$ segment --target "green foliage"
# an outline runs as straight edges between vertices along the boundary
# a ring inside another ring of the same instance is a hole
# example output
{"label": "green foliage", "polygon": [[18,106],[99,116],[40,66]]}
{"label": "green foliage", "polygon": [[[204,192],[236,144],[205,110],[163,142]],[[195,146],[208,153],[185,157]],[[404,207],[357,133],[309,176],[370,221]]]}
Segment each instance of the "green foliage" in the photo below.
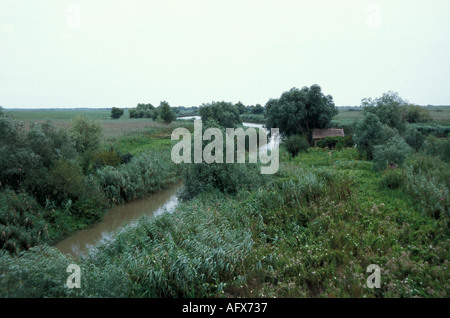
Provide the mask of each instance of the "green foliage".
{"label": "green foliage", "polygon": [[406,105],[408,106],[404,106],[403,111],[402,117],[409,123],[419,123],[432,122],[433,120],[430,114],[428,109],[417,105]]}
{"label": "green foliage", "polygon": [[389,139],[386,144],[378,145],[374,146],[373,157],[373,166],[375,170],[381,171],[387,168],[388,166],[393,167],[398,167],[402,166],[405,161],[412,152],[411,147],[400,137],[394,137]]}
{"label": "green foliage", "polygon": [[[202,192],[214,191],[218,191],[229,194],[235,194],[241,189],[257,186],[260,181],[259,170],[259,166],[256,164],[242,163],[244,164],[228,163],[226,159],[226,135],[225,128],[221,127],[215,120],[208,119],[203,126],[203,131],[209,128],[217,128],[221,130],[223,138],[222,151],[223,156],[222,163],[217,162],[209,163],[204,162],[192,164],[185,164],[183,172],[184,188],[183,192],[180,197],[185,200],[191,199]],[[203,141],[203,150],[207,142]],[[237,142],[235,142],[235,155],[236,153]],[[192,157],[195,151],[192,151]],[[191,147],[194,147],[193,142]]]}
{"label": "green foliage", "polygon": [[111,118],[114,119],[118,119],[124,114],[124,110],[116,107],[112,107],[111,114]]}
{"label": "green foliage", "polygon": [[404,139],[413,149],[417,151],[421,150],[424,144],[425,140],[425,136],[416,129],[408,125],[408,126],[404,135]]}
{"label": "green foliage", "polygon": [[16,253],[20,251],[29,249],[33,246],[47,242],[48,237],[48,225],[43,217],[43,210],[37,203],[35,199],[24,193],[16,193],[10,190],[5,190],[0,195],[0,249],[4,249],[11,253]]}
{"label": "green foliage", "polygon": [[161,102],[159,108],[159,115],[164,122],[164,123],[168,124],[172,122],[176,117],[169,104],[169,103],[165,102]]}
{"label": "green foliage", "polygon": [[310,146],[308,141],[306,137],[301,135],[290,135],[282,144],[291,155],[295,157],[298,153],[303,152],[308,150]]}
{"label": "green foliage", "polygon": [[[89,264],[83,265],[80,260],[74,260],[67,257],[54,248],[46,246],[33,247],[26,253],[22,253],[17,256],[12,256],[4,254],[0,251],[0,297],[17,298],[73,298],[94,297],[98,298],[103,297],[124,297],[129,285],[126,276],[117,269],[112,266],[104,266],[100,268]],[[75,263],[80,264],[81,276],[81,288],[77,288],[69,289],[66,284],[69,274],[67,271],[68,266]]]}
{"label": "green foliage", "polygon": [[394,168],[387,168],[387,169],[383,171],[382,176],[381,182],[381,186],[388,189],[397,189],[401,187],[404,183],[405,175],[404,171],[402,169]]}
{"label": "green foliage", "polygon": [[234,105],[238,110],[241,115],[246,113],[247,111],[246,107],[243,103],[239,101],[239,102]]}
{"label": "green foliage", "polygon": [[295,88],[283,93],[279,99],[272,99],[267,102],[266,107],[266,126],[268,129],[276,127],[280,129],[280,133],[286,136],[297,134],[307,135],[310,140],[313,128],[327,128],[334,116],[339,113],[333,101],[332,96],[323,94],[319,85],[313,85],[309,88],[304,86],[301,90]]}
{"label": "green foliage", "polygon": [[424,153],[437,157],[445,161],[449,162],[450,160],[450,138],[438,138],[434,136],[431,135],[426,138],[424,145]]}
{"label": "green foliage", "polygon": [[133,157],[128,164],[115,167],[107,166],[97,170],[96,177],[109,202],[113,204],[118,204],[141,198],[145,195],[162,189],[167,184],[173,181],[176,181],[179,176],[179,170],[177,165],[172,162],[169,152],[156,152],[154,153],[143,153]]}
{"label": "green foliage", "polygon": [[325,148],[336,149],[340,150],[344,148],[345,147],[352,147],[354,146],[353,137],[350,135],[348,135],[344,137],[340,136],[331,137],[327,137],[318,141],[317,144],[318,147]]}
{"label": "green foliage", "polygon": [[242,122],[255,123],[265,124],[265,116],[262,114],[254,115],[256,114],[243,114],[239,117],[241,117]]}
{"label": "green foliage", "polygon": [[434,125],[426,124],[412,124],[411,126],[415,128],[424,135],[429,136],[427,135],[432,135],[436,137],[447,137],[450,133],[450,126],[439,125],[433,124]]}
{"label": "green foliage", "polygon": [[52,199],[57,201],[59,204],[67,200],[75,200],[82,196],[84,192],[83,174],[80,167],[76,164],[64,159],[55,161],[53,168],[49,172],[49,184],[53,190],[51,194]]}
{"label": "green foliage", "polygon": [[361,154],[369,159],[369,160],[373,158],[373,152],[376,145],[384,144],[388,140],[398,134],[396,130],[382,124],[377,116],[369,112],[358,124],[354,138],[356,145]]}
{"label": "green foliage", "polygon": [[94,169],[96,169],[105,166],[111,166],[116,167],[122,163],[122,154],[119,152],[113,149],[110,149],[106,150],[101,150],[95,153],[93,157],[93,161]]}
{"label": "green foliage", "polygon": [[149,103],[147,104],[139,103],[136,108],[133,108],[129,110],[129,114],[130,118],[152,118],[155,120],[158,116],[158,112],[156,108],[153,105]]}
{"label": "green foliage", "polygon": [[419,208],[425,215],[432,217],[446,219],[450,219],[450,194],[448,186],[444,183],[438,181],[436,177],[429,177],[423,173],[414,174],[411,168],[408,168],[406,175],[406,190]]}
{"label": "green foliage", "polygon": [[199,109],[199,113],[201,117],[203,122],[205,123],[209,120],[213,120],[217,122],[221,126],[225,128],[235,128],[242,123],[241,116],[240,118],[239,110],[231,103],[226,102],[222,101],[223,102],[215,102],[208,104],[203,104]]}
{"label": "green foliage", "polygon": [[370,113],[376,115],[379,119],[381,123],[389,126],[389,127],[397,129],[399,132],[403,132],[406,126],[406,122],[402,115],[404,107],[408,105],[407,101],[404,100],[395,92],[390,91],[385,93],[380,97],[375,99],[367,98],[363,99],[361,105],[363,108],[365,113]]}
{"label": "green foliage", "polygon": [[102,136],[102,127],[100,123],[95,121],[91,121],[84,117],[78,116],[72,122],[70,133],[76,149],[79,153],[83,153],[95,150],[99,146]]}

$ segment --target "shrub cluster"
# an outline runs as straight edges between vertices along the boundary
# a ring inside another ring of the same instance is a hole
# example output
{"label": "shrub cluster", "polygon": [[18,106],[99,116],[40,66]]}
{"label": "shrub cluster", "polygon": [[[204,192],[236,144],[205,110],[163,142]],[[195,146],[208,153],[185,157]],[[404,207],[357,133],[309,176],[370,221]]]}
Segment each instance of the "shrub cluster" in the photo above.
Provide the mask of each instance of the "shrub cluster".
{"label": "shrub cluster", "polygon": [[294,157],[298,154],[298,153],[307,151],[310,147],[310,145],[306,137],[301,135],[290,135],[282,144],[289,153]]}

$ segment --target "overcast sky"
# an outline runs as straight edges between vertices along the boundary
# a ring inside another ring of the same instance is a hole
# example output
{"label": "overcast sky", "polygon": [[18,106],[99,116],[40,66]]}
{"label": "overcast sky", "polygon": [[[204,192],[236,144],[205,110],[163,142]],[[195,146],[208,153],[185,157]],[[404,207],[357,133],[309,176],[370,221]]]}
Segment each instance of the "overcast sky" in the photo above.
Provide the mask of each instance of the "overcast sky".
{"label": "overcast sky", "polygon": [[388,90],[395,91],[412,103],[450,105],[450,0],[319,0],[311,1],[289,0],[92,0],[0,0],[0,105],[7,108],[86,107],[133,107],[142,102],[158,105],[164,99],[173,106],[189,106],[216,101],[242,102],[247,105],[259,103],[263,105],[271,98],[276,98],[291,88],[319,84],[325,94],[333,96],[336,106],[360,105],[361,98],[378,97]]}

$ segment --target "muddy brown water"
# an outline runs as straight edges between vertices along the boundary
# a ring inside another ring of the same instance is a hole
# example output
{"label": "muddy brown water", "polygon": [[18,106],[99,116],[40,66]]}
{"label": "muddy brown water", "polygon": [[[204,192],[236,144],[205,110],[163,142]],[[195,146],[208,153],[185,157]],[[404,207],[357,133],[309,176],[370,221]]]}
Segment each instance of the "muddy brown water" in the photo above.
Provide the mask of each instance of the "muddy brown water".
{"label": "muddy brown water", "polygon": [[170,186],[166,189],[151,195],[146,198],[116,206],[109,209],[101,221],[85,229],[75,232],[55,245],[55,247],[65,254],[77,257],[82,255],[86,255],[87,251],[94,249],[97,244],[103,242],[113,240],[116,232],[120,229],[135,224],[138,219],[144,216],[154,217],[163,213],[172,211],[178,203],[177,192],[182,189],[182,184],[178,183]]}

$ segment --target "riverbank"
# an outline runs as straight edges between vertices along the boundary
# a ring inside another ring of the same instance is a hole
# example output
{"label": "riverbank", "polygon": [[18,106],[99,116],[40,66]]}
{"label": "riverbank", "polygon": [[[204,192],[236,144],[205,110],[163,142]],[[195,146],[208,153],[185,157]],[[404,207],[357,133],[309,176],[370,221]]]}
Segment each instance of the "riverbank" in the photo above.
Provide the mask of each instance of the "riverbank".
{"label": "riverbank", "polygon": [[[373,170],[371,162],[359,160],[355,148],[339,150],[312,149],[293,158],[283,152],[280,172],[259,187],[241,191],[232,197],[216,191],[201,194],[189,201],[179,203],[173,211],[153,218],[141,218],[136,225],[118,233],[115,240],[100,246],[96,254],[76,262],[83,270],[83,289],[70,291],[59,282],[65,281],[67,264],[75,261],[48,247],[36,247],[18,259],[5,256],[0,257],[1,266],[7,275],[2,277],[2,291],[8,295],[47,297],[251,297],[448,297],[449,229],[444,219],[436,219],[421,212],[406,188],[389,188],[382,186],[385,177]],[[369,288],[367,267],[373,263],[381,268],[382,289]],[[25,274],[31,272],[41,273],[31,276]],[[18,288],[18,283],[27,288]]]}

